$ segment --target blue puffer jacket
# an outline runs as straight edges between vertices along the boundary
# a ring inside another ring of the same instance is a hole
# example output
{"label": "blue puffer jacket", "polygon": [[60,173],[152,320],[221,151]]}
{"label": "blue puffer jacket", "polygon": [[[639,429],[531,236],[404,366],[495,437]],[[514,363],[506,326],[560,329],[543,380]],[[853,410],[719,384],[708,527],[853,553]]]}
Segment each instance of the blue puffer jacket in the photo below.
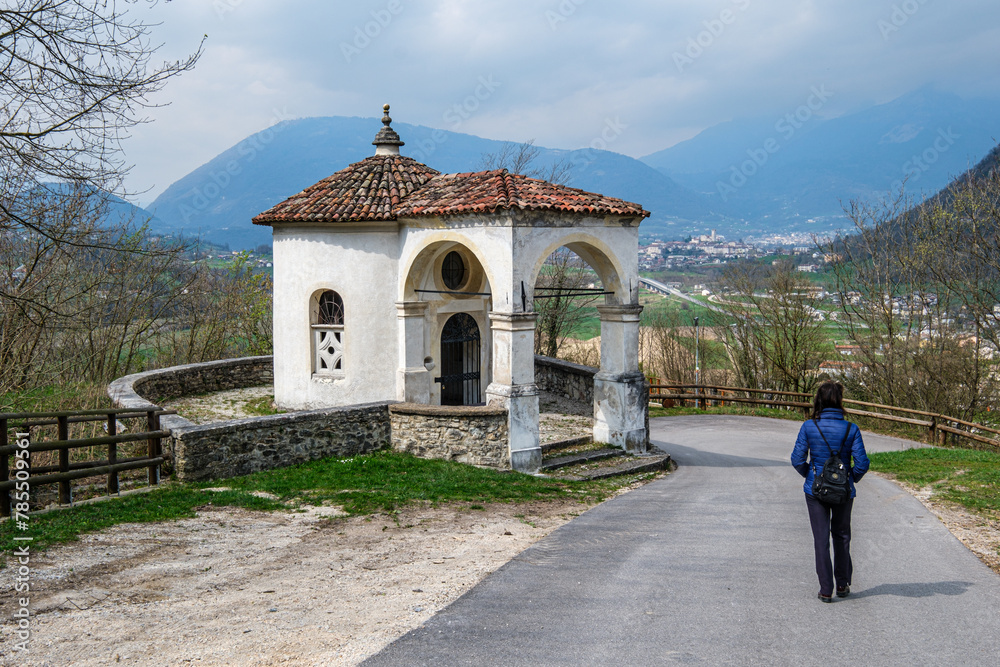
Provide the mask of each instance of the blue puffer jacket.
{"label": "blue puffer jacket", "polygon": [[[804,488],[805,493],[811,496],[814,476],[823,466],[830,455],[830,451],[822,435],[833,449],[839,447],[849,429],[853,429],[839,453],[845,464],[850,465],[853,457],[853,465],[849,479],[851,498],[855,497],[855,482],[859,481],[868,470],[870,465],[859,428],[855,425],[845,421],[843,411],[835,408],[830,408],[822,410],[818,423],[810,418],[801,426],[791,457],[791,463],[805,479]],[[806,457],[811,453],[811,459]]]}

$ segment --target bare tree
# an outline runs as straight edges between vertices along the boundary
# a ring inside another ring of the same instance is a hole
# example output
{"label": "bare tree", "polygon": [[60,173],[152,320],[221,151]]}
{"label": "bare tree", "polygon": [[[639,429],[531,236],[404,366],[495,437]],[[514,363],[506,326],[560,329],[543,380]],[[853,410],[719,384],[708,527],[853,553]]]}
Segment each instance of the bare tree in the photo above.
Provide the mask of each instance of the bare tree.
{"label": "bare tree", "polygon": [[498,150],[494,153],[488,153],[483,155],[480,162],[480,169],[485,170],[507,169],[511,173],[524,175],[530,177],[544,180],[561,185],[566,185],[571,177],[571,163],[567,160],[560,160],[553,163],[546,168],[534,166],[540,154],[540,150],[534,144],[534,139],[521,143],[503,142]]}
{"label": "bare tree", "polygon": [[16,199],[45,182],[70,182],[110,191],[117,190],[127,169],[119,146],[131,127],[146,120],[139,113],[150,106],[149,96],[162,88],[169,79],[194,67],[202,48],[182,61],[152,65],[155,48],[149,41],[150,25],[129,16],[128,7],[136,3],[117,0],[13,0],[0,13],[0,97],[3,101],[3,113],[0,117],[0,229],[18,225],[44,235],[48,232],[44,222],[17,215]]}
{"label": "bare tree", "polygon": [[740,262],[726,266],[721,283],[726,293],[718,304],[721,311],[714,316],[714,328],[718,337],[726,343],[732,366],[743,387],[809,392],[816,385],[816,370],[826,351],[818,297],[809,282],[799,274],[790,262],[778,262],[769,266],[748,262]]}
{"label": "bare tree", "polygon": [[909,220],[924,250],[923,260],[934,279],[959,300],[974,323],[979,337],[985,339],[994,351],[1000,351],[1000,244],[1000,173],[992,170],[984,175],[970,174],[956,182],[944,193],[911,212]]}
{"label": "bare tree", "polygon": [[147,121],[142,112],[151,107],[150,96],[177,75],[194,67],[202,48],[184,60],[155,64],[149,26],[129,11],[142,1],[131,0],[10,0],[0,11],[0,306],[0,391],[74,380],[104,380],[110,375],[145,364],[143,347],[185,285],[175,277],[179,246],[154,246],[142,226],[108,217],[108,191],[123,193],[122,181],[128,170],[120,146],[132,127]]}
{"label": "bare tree", "polygon": [[247,254],[242,254],[235,257],[226,269],[213,269],[203,264],[194,269],[183,297],[171,311],[165,329],[157,339],[157,347],[160,365],[201,362],[229,357],[270,354],[272,350],[272,282],[268,274],[255,271]]}
{"label": "bare tree", "polygon": [[690,384],[695,381],[695,373],[694,334],[686,335],[691,328],[690,322],[683,318],[678,310],[659,310],[643,312],[643,325],[640,330],[640,357],[644,362],[644,370],[666,381]]}
{"label": "bare tree", "polygon": [[846,210],[855,227],[855,234],[829,250],[837,259],[833,266],[844,324],[857,350],[855,357],[861,366],[847,380],[854,395],[884,403],[967,417],[973,416],[983,403],[989,374],[982,350],[982,336],[966,332],[965,290],[982,293],[979,286],[968,283],[970,276],[982,275],[983,267],[968,267],[969,250],[955,234],[955,217],[937,206],[911,207],[902,191],[890,199],[872,203],[852,202]]}
{"label": "bare tree", "polygon": [[48,232],[44,235],[29,229],[0,231],[7,243],[0,245],[0,319],[4,323],[0,351],[0,390],[20,389],[59,382],[69,378],[79,381],[105,381],[120,370],[135,368],[145,338],[155,326],[158,314],[184,287],[169,273],[183,249],[178,246],[151,249],[146,230],[102,227],[107,212],[87,188],[81,188],[50,198],[48,189],[29,193],[18,202],[19,212],[27,220],[40,220]]}
{"label": "bare tree", "polygon": [[578,328],[588,315],[587,308],[594,304],[598,297],[579,292],[591,287],[596,277],[582,259],[567,248],[561,247],[552,253],[546,260],[536,282],[535,289],[534,310],[538,315],[535,331],[535,353],[556,358],[566,338]]}

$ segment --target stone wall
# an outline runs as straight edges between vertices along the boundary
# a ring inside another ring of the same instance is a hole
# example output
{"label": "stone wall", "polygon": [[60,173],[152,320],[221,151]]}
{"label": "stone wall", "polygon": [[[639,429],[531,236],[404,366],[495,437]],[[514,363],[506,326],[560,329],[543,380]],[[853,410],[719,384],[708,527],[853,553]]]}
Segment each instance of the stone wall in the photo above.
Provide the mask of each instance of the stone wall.
{"label": "stone wall", "polygon": [[509,470],[510,464],[508,441],[507,410],[491,406],[439,406],[398,403],[388,407],[391,423],[391,439],[393,449],[414,454],[419,457],[451,460],[478,466]]}
{"label": "stone wall", "polygon": [[[303,462],[329,456],[349,456],[373,451],[390,446],[388,402],[316,410],[197,425],[178,415],[161,416],[161,426],[171,431],[171,437],[163,440],[164,452],[172,455],[173,471],[180,480],[193,481],[229,477]],[[117,379],[109,385],[108,394],[120,407],[146,409],[159,407],[156,402],[181,396],[263,385],[272,382],[271,356],[264,356],[185,365],[136,374]]]}
{"label": "stone wall", "polygon": [[[129,375],[115,380],[108,386],[108,394],[119,407],[147,409],[151,407],[159,407],[158,403],[179,397],[271,384],[273,380],[272,356],[258,356],[184,365]],[[162,426],[169,429],[193,426],[192,422],[177,415],[167,415],[160,418]]]}
{"label": "stone wall", "polygon": [[129,384],[136,393],[149,400],[159,402],[179,397],[269,384],[273,384],[273,364],[271,356],[258,356],[176,366],[132,375],[116,380],[108,390],[120,384]]}
{"label": "stone wall", "polygon": [[[323,409],[199,425],[174,414],[161,417],[162,427],[172,431],[172,437],[164,440],[164,451],[173,455],[173,470],[180,480],[193,481],[236,476],[331,456],[351,456],[389,447],[423,457],[453,460],[479,466],[510,470],[508,423],[506,409],[488,406],[436,406],[381,402],[337,408]],[[112,382],[107,393],[122,407],[147,409],[162,401],[177,397],[267,384],[272,382],[272,357],[265,356],[186,365],[127,376]],[[536,382],[541,389],[592,405],[596,369],[548,357],[535,356]]]}
{"label": "stone wall", "polygon": [[388,403],[374,403],[362,405],[291,413],[172,429],[175,470],[178,480],[193,481],[230,477],[292,465],[326,457],[345,457],[372,452],[390,446],[390,425]]}
{"label": "stone wall", "polygon": [[599,369],[545,356],[535,355],[535,381],[540,390],[549,392],[591,405],[594,399],[594,377]]}

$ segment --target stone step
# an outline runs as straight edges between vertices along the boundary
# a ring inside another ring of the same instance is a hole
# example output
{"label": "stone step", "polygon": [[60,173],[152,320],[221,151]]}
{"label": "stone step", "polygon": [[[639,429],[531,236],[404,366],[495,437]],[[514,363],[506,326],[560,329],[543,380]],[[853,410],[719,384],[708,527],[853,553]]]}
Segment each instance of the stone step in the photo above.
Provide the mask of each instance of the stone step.
{"label": "stone step", "polygon": [[544,471],[550,471],[569,466],[610,458],[621,456],[624,452],[618,448],[605,448],[594,450],[554,457],[543,461],[541,469]]}
{"label": "stone step", "polygon": [[615,466],[593,470],[577,477],[582,480],[595,480],[631,474],[664,470],[670,469],[673,464],[669,454],[656,454],[640,456]]}
{"label": "stone step", "polygon": [[563,449],[588,444],[592,442],[592,436],[588,435],[540,444],[543,457],[555,451]]}

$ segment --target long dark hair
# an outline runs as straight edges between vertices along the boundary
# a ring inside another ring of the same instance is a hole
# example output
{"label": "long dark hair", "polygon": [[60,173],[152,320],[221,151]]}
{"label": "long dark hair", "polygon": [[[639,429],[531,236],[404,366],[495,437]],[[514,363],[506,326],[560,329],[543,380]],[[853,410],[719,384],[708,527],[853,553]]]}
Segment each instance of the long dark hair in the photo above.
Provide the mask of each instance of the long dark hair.
{"label": "long dark hair", "polygon": [[834,380],[828,380],[823,382],[817,390],[813,403],[813,409],[812,420],[818,420],[822,411],[828,408],[835,408],[843,410],[843,386],[838,382]]}

